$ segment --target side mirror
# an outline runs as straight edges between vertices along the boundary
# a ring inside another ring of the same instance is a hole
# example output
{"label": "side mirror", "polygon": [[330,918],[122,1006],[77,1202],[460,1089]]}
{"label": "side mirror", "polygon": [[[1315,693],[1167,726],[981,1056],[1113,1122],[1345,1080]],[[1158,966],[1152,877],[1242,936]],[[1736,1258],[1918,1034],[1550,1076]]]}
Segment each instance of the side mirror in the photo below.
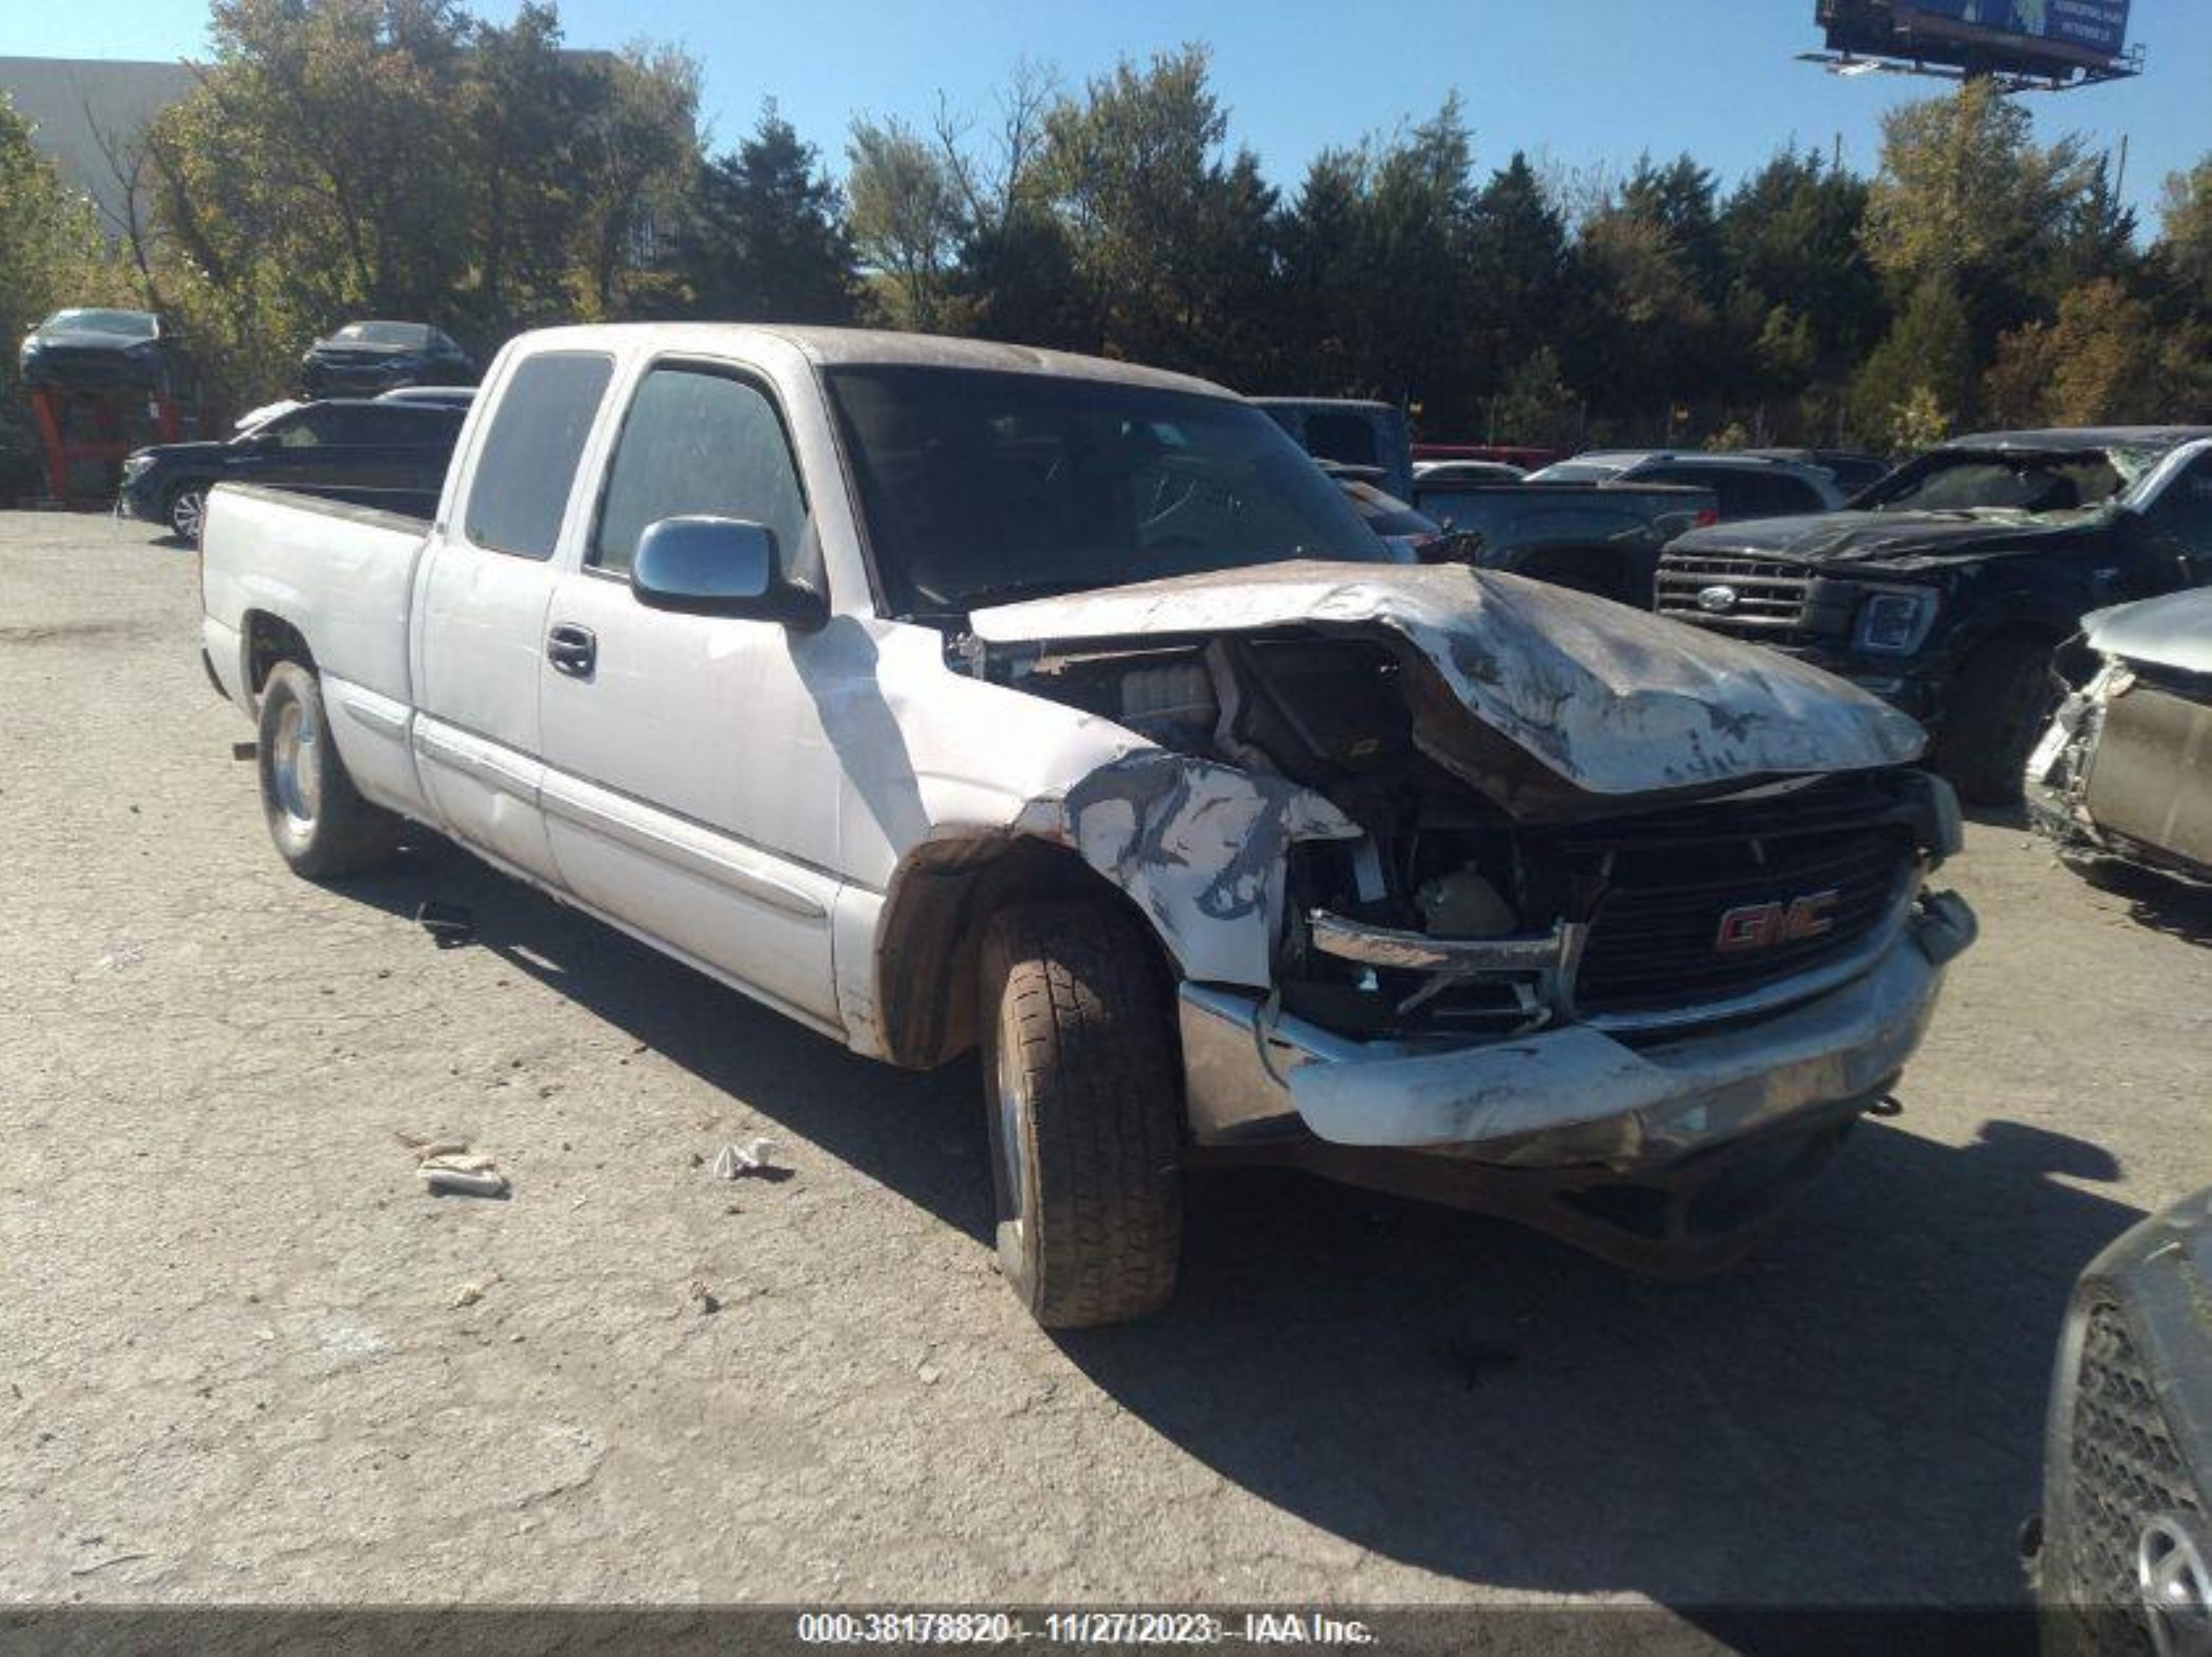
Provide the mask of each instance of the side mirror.
{"label": "side mirror", "polygon": [[788,580],[781,572],[775,532],[758,523],[709,516],[682,516],[657,520],[644,531],[631,563],[630,585],[637,601],[647,607],[688,614],[770,621],[804,631],[819,628],[827,618],[822,596]]}

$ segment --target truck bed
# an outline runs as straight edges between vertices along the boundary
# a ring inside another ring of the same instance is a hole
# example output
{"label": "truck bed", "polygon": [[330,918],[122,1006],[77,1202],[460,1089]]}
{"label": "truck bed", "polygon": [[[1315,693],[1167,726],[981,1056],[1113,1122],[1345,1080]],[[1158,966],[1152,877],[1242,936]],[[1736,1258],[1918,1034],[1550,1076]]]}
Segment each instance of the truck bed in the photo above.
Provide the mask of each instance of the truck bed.
{"label": "truck bed", "polygon": [[227,695],[251,713],[257,695],[255,640],[286,628],[311,641],[341,753],[365,794],[403,810],[417,806],[420,794],[407,748],[407,721],[415,701],[408,630],[410,594],[429,529],[427,522],[398,513],[261,486],[226,484],[212,491],[203,547],[203,641],[210,667]]}

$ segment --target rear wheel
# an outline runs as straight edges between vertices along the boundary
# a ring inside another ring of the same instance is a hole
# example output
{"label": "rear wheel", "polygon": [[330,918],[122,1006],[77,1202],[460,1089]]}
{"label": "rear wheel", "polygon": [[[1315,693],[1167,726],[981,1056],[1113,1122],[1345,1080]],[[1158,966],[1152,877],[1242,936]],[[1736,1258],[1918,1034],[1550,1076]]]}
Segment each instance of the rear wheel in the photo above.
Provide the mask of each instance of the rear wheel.
{"label": "rear wheel", "polygon": [[980,1017],[998,1215],[997,1247],[1003,1275],[1042,1326],[1067,1327],[1121,1322],[1158,1309],[1172,1296],[1181,1242],[1181,1091],[1166,980],[1133,920],[1105,905],[1079,901],[1016,906],[996,915],[981,944]]}
{"label": "rear wheel", "polygon": [[2021,800],[2025,768],[2034,744],[2055,710],[2058,692],[2051,673],[2051,646],[2040,640],[2002,638],[1983,645],[1966,659],[1953,683],[1936,752],[1936,767],[1969,804],[1985,806],[2013,805]]}
{"label": "rear wheel", "polygon": [[368,869],[389,859],[397,849],[401,820],[362,798],[346,772],[333,741],[317,679],[310,669],[285,661],[273,668],[263,689],[257,755],[263,806],[272,841],[294,871],[309,879],[326,879]]}

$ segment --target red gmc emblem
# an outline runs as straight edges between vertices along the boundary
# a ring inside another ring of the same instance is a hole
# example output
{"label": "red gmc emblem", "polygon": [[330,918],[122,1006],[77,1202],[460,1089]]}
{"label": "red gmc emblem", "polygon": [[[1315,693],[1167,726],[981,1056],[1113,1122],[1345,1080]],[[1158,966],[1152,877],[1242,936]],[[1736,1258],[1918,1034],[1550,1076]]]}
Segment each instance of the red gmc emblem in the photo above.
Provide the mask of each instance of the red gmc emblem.
{"label": "red gmc emblem", "polygon": [[1778,901],[1731,908],[1721,916],[1714,944],[1717,952],[1730,954],[1753,951],[1820,936],[1831,931],[1835,924],[1831,911],[1840,896],[1837,888],[1800,896],[1786,903]]}

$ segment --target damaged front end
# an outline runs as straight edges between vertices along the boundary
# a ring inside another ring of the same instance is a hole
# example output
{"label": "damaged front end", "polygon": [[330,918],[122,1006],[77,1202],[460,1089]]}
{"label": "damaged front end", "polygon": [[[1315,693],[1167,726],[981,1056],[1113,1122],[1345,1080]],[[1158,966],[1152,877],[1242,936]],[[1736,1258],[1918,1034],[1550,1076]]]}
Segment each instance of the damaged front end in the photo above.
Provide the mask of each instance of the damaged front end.
{"label": "damaged front end", "polygon": [[[2165,598],[2092,616],[2086,638],[2066,655],[2064,668],[2071,688],[2028,762],[2025,791],[2031,821],[2067,864],[2087,874],[2107,864],[2122,863],[2194,884],[2212,883],[2212,664],[2194,634],[2177,646],[2154,636],[2130,639],[2120,620],[2136,610],[2150,613],[2136,631],[2147,635],[2159,611],[2173,612],[2177,600]],[[2144,651],[2139,659],[2112,653],[2100,646],[2130,642]],[[2183,612],[2204,612],[2202,594],[2180,594]]]}
{"label": "damaged front end", "polygon": [[[1194,1153],[1272,1157],[1516,1215],[1636,1265],[1694,1266],[1745,1237],[1752,1205],[1707,1201],[1707,1187],[1786,1184],[1741,1173],[1754,1153],[1799,1171],[1888,1089],[1924,1029],[1944,964],[1974,936],[1964,904],[1923,890],[1925,873],[1959,846],[1957,810],[1944,784],[1911,768],[1918,731],[1881,704],[1792,663],[1570,593],[1480,572],[1289,567],[1131,589],[986,613],[958,651],[969,672],[1115,722],[1149,744],[1041,808],[1052,831],[1143,906],[1178,967],[1188,1113]],[[1705,1235],[1692,1211],[1735,1217]]]}

